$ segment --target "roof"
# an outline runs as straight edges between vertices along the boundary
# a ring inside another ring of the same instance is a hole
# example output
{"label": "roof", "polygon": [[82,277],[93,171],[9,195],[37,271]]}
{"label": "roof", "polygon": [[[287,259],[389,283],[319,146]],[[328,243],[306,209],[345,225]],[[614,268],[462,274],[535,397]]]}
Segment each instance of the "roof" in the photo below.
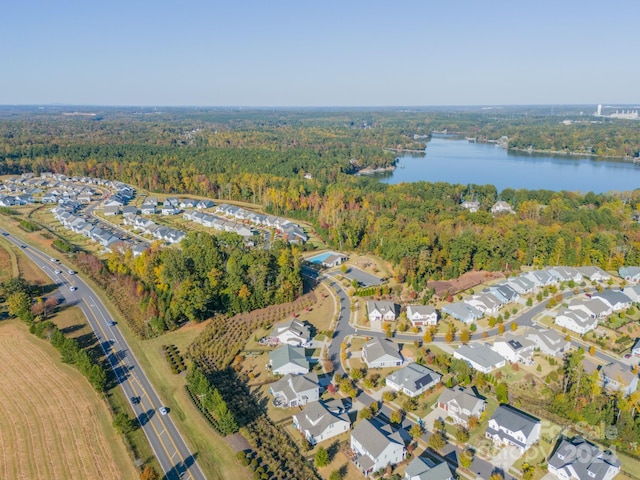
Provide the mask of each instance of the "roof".
{"label": "roof", "polygon": [[414,392],[419,390],[425,386],[435,382],[439,382],[442,376],[428,368],[416,363],[411,363],[405,367],[389,375],[387,379],[400,386]]}
{"label": "roof", "polygon": [[438,400],[438,403],[448,403],[455,400],[455,401],[460,407],[469,411],[473,411],[478,403],[485,403],[485,401],[474,394],[472,390],[459,387],[455,389],[445,389],[441,394]]}
{"label": "roof", "polygon": [[298,337],[302,340],[306,340],[310,338],[310,329],[300,321],[294,318],[294,319],[276,324],[271,334],[272,337],[281,336],[284,332],[288,331]]}
{"label": "roof", "polygon": [[548,348],[552,350],[556,349],[562,346],[565,346],[568,342],[565,337],[560,334],[556,331],[551,329],[531,329],[526,337],[529,339],[535,341],[534,338],[538,339],[542,343]]}
{"label": "roof", "polygon": [[510,332],[506,332],[503,337],[498,339],[494,341],[494,346],[496,342],[497,343],[504,342],[512,351],[517,352],[530,347],[534,347],[534,343],[530,340],[526,338],[521,335],[514,334]]}
{"label": "roof", "polygon": [[640,267],[636,266],[629,266],[627,267],[621,267],[619,270],[619,275],[623,278],[627,278],[627,277],[631,278],[640,275]]}
{"label": "roof", "polygon": [[363,419],[352,431],[351,436],[374,458],[378,458],[391,442],[404,447],[404,443],[398,432],[391,434],[384,432],[368,419]]}
{"label": "roof", "polygon": [[270,390],[275,393],[280,393],[289,401],[295,398],[297,394],[319,387],[317,374],[313,373],[299,375],[287,374],[277,381],[271,384]]}
{"label": "roof", "polygon": [[399,360],[403,360],[399,352],[397,344],[387,339],[382,339],[378,337],[375,337],[363,346],[363,349],[366,353],[366,358],[367,362],[373,362],[387,355],[391,356]]}
{"label": "roof", "polygon": [[582,437],[578,436],[572,439],[562,438],[553,454],[548,460],[548,464],[558,470],[566,469],[569,477],[590,480],[602,480],[612,477],[607,475],[608,471],[613,468],[619,471],[621,464],[618,458],[610,451],[603,452],[595,445],[585,440]]}
{"label": "roof", "polygon": [[396,304],[392,302],[388,301],[367,301],[367,310],[370,315],[373,311],[377,311],[384,315],[391,310],[395,315],[396,311]]}
{"label": "roof", "polygon": [[429,305],[408,305],[407,308],[407,313],[409,316],[410,312],[416,313],[422,316],[429,316],[435,314],[436,310],[433,306]]}
{"label": "roof", "polygon": [[274,371],[290,363],[292,363],[303,368],[309,369],[309,363],[307,362],[304,348],[291,346],[292,345],[285,345],[269,353],[269,357],[272,368]]}
{"label": "roof", "polygon": [[611,363],[601,367],[600,372],[602,375],[611,380],[618,382],[625,386],[629,386],[636,376],[628,367],[616,362]]}
{"label": "roof", "polygon": [[[515,433],[521,431],[527,439],[537,424],[540,424],[540,420],[520,410],[514,408],[509,405],[500,405],[496,410],[492,418],[498,425],[498,426]],[[492,435],[496,434],[501,437],[506,437],[506,432],[495,430],[488,426],[487,433]],[[523,443],[508,435],[509,439],[521,446],[525,446]]]}
{"label": "roof", "polygon": [[345,410],[339,409],[332,403],[326,404],[319,401],[310,402],[300,413],[293,415],[300,430],[308,433],[314,437],[318,436],[324,432],[328,427],[337,422],[341,421],[351,423],[348,415]]}
{"label": "roof", "polygon": [[455,351],[460,356],[465,358],[474,363],[480,365],[485,368],[490,368],[499,363],[504,362],[504,358],[500,355],[487,347],[484,344],[476,343],[466,345],[462,345]]}
{"label": "roof", "polygon": [[598,298],[602,299],[612,306],[618,303],[630,303],[631,299],[625,294],[619,290],[614,290],[606,289],[599,292],[595,292],[591,295],[593,299]]}
{"label": "roof", "polygon": [[417,457],[406,467],[405,474],[405,478],[412,480],[447,480],[452,478],[451,471],[445,461],[437,464],[429,458]]}

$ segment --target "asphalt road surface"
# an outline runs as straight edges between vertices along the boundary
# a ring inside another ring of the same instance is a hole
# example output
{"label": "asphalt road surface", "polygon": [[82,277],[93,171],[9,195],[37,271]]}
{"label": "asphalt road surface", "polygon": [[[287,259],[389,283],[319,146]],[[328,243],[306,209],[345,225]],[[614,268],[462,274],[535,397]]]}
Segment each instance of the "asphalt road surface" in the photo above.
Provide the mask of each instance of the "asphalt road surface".
{"label": "asphalt road surface", "polygon": [[[76,274],[69,274],[71,268],[57,261],[53,262],[52,257],[22,242],[5,231],[0,229],[0,233],[9,241],[21,247],[24,253],[58,285],[61,298],[67,303],[77,305],[84,313],[108,360],[120,386],[128,399],[135,414],[168,480],[187,479],[200,480],[206,478],[197,463],[195,456],[190,450],[171,419],[171,407],[162,403],[126,342],[118,327],[100,299],[88,285]],[[166,408],[167,413],[163,415],[159,412],[161,407]],[[56,274],[55,270],[60,270],[61,274]],[[76,287],[73,292],[70,287]]]}

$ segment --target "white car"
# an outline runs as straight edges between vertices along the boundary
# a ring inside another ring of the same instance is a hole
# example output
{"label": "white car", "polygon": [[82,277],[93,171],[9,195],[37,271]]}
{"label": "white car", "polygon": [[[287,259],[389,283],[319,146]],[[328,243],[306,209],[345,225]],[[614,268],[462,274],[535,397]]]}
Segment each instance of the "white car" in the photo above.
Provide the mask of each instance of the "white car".
{"label": "white car", "polygon": [[60,275],[62,272],[59,270],[55,270],[54,272],[56,275]]}
{"label": "white car", "polygon": [[58,262],[58,260],[54,258],[50,258],[50,261],[54,263]]}
{"label": "white car", "polygon": [[72,291],[76,291],[77,289],[77,287],[73,286],[71,286],[70,289]]}
{"label": "white car", "polygon": [[76,272],[72,270],[68,270],[68,274],[73,275],[76,273]]}
{"label": "white car", "polygon": [[164,407],[160,407],[158,410],[161,415],[166,415],[168,412],[168,410]]}

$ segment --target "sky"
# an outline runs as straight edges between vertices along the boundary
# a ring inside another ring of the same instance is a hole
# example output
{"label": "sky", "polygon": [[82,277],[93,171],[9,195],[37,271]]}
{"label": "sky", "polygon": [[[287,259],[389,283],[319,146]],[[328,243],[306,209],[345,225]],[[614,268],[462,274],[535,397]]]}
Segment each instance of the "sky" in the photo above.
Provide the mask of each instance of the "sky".
{"label": "sky", "polygon": [[640,12],[639,0],[553,0],[518,1],[340,0],[307,1],[271,0],[208,0],[111,0],[103,2],[80,0],[4,0],[0,17],[0,105],[226,106],[402,106],[572,104],[640,104],[640,39],[636,25]]}

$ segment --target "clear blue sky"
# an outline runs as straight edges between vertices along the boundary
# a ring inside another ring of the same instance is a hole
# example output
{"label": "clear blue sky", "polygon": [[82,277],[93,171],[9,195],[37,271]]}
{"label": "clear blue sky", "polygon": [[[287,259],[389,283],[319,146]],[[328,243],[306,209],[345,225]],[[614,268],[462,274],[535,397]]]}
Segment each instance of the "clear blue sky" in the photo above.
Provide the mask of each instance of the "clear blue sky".
{"label": "clear blue sky", "polygon": [[392,0],[254,1],[75,0],[5,0],[0,11],[0,104],[164,105],[243,106],[357,106],[539,104],[640,104],[640,38],[637,27],[640,10],[639,0],[469,1]]}

